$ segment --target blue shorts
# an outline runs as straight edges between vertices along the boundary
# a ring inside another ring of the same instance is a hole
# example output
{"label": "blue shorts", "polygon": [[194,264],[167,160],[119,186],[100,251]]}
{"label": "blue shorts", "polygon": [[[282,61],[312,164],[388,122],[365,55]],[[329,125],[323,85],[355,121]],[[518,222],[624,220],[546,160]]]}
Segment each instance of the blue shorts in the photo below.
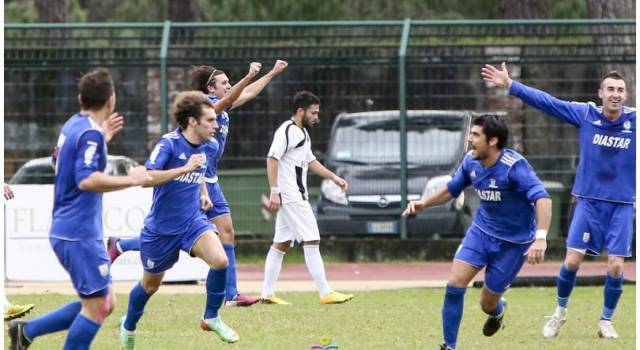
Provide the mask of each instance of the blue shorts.
{"label": "blue shorts", "polygon": [[207,183],[207,187],[209,194],[209,196],[213,204],[212,208],[206,212],[207,219],[211,220],[224,215],[230,215],[231,211],[226,199],[218,182],[214,184]]}
{"label": "blue shorts", "polygon": [[631,251],[631,246],[633,238],[633,221],[634,209],[632,204],[618,203],[582,198],[578,198],[573,217],[566,242],[567,248],[582,250],[591,255],[600,255],[605,248],[608,255],[628,257],[632,256]]}
{"label": "blue shorts", "polygon": [[465,236],[454,257],[454,260],[459,260],[480,269],[486,266],[485,273],[485,287],[495,294],[503,294],[507,289],[520,270],[527,258],[524,254],[532,243],[520,244],[505,241],[486,234],[472,225],[467,231]]}
{"label": "blue shorts", "polygon": [[111,285],[110,266],[105,246],[103,240],[88,240],[72,241],[50,238],[50,243],[59,261],[69,274],[73,285],[81,298],[103,297],[109,294],[109,286]]}
{"label": "blue shorts", "polygon": [[213,231],[212,225],[206,220],[204,216],[199,216],[191,222],[184,232],[172,235],[161,235],[148,230],[146,226],[141,230],[140,239],[140,256],[143,267],[145,271],[156,274],[164,272],[168,270],[178,261],[180,249],[191,255],[191,249],[199,238],[207,231]]}

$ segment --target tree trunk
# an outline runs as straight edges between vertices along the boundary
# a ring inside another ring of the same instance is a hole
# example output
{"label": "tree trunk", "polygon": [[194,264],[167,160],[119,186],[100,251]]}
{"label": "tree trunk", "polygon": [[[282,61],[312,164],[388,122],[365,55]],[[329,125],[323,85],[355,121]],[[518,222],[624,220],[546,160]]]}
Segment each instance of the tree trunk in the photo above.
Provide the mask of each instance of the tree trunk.
{"label": "tree trunk", "polygon": [[35,0],[35,5],[38,13],[38,17],[40,22],[49,23],[63,23],[67,21],[67,0]]}
{"label": "tree trunk", "polygon": [[[606,18],[613,19],[634,18],[635,14],[635,0],[618,0],[614,1],[606,0],[587,0],[587,13],[590,18]],[[635,55],[635,37],[631,35],[603,35],[595,38],[595,42],[598,46],[598,54],[606,56],[609,55]],[[635,106],[635,64],[602,64],[597,67],[596,71],[601,76],[612,70],[616,70],[622,74],[625,78],[628,95],[626,104],[630,106]],[[611,27],[605,27],[609,32],[617,30]]]}
{"label": "tree trunk", "polygon": [[502,19],[533,19],[540,18],[544,19],[549,17],[550,8],[548,0],[501,0],[499,8],[499,14]]}

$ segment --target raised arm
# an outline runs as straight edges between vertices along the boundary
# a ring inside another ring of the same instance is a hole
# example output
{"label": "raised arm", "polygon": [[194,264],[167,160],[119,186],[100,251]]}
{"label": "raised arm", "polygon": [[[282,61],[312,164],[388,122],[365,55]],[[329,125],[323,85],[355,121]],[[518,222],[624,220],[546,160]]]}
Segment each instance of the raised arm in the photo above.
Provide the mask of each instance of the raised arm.
{"label": "raised arm", "polygon": [[555,117],[579,127],[582,123],[588,110],[588,105],[585,103],[579,103],[563,101],[545,92],[525,85],[510,78],[504,61],[499,69],[487,63],[481,70],[481,74],[484,80],[492,83],[499,87],[505,88],[509,88],[509,94],[519,98],[529,105],[547,114]]}
{"label": "raised arm", "polygon": [[249,70],[247,75],[231,88],[227,94],[214,104],[214,108],[216,115],[222,112],[236,101],[242,92],[248,84],[257,74],[261,68],[261,64],[257,62],[251,62]]}
{"label": "raised arm", "polygon": [[281,60],[277,60],[272,69],[266,74],[262,77],[256,81],[247,86],[242,92],[235,102],[233,102],[232,109],[234,109],[240,106],[253,99],[262,92],[263,89],[268,85],[270,81],[285,70],[288,65],[286,61]]}

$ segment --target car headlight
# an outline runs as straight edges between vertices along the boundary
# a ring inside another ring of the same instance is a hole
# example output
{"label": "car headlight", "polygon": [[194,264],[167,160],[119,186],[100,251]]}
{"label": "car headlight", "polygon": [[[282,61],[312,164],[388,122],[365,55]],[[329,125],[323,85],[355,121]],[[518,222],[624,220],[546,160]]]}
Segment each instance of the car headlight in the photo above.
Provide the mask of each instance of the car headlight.
{"label": "car headlight", "polygon": [[345,193],[332,181],[325,178],[321,183],[321,191],[324,197],[330,201],[339,204],[343,205],[347,205],[348,201]]}
{"label": "car headlight", "polygon": [[451,181],[452,177],[448,175],[443,175],[445,176],[437,176],[430,179],[428,181],[423,192],[423,197],[428,196],[434,193],[443,187],[445,187],[448,182]]}

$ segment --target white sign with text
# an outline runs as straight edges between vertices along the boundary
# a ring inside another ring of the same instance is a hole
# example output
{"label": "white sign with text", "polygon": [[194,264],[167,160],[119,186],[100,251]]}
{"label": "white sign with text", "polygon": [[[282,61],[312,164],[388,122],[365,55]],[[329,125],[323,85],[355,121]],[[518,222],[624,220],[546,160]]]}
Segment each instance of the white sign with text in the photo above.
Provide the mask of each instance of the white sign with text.
{"label": "white sign with text", "polygon": [[[5,202],[5,226],[6,278],[11,281],[62,281],[69,280],[68,274],[60,264],[50,245],[48,236],[53,206],[53,185],[11,185],[15,198]],[[105,241],[108,236],[126,237],[138,236],[152,203],[152,188],[143,188],[139,187],[103,194],[103,221]],[[181,251],[179,260],[165,275],[165,281],[185,281],[205,279],[208,271],[207,265],[199,259],[190,257],[187,253]],[[113,280],[137,280],[141,278],[143,270],[138,252],[127,252],[116,260],[111,270]]]}

